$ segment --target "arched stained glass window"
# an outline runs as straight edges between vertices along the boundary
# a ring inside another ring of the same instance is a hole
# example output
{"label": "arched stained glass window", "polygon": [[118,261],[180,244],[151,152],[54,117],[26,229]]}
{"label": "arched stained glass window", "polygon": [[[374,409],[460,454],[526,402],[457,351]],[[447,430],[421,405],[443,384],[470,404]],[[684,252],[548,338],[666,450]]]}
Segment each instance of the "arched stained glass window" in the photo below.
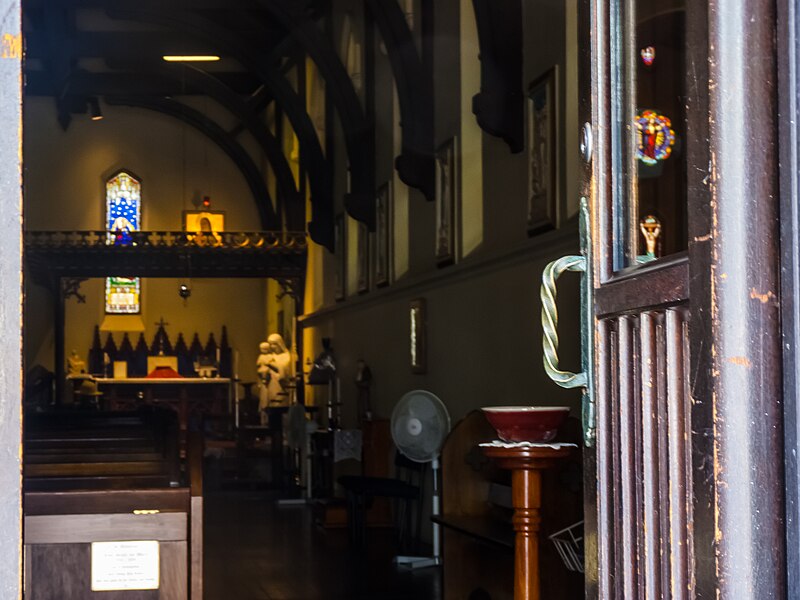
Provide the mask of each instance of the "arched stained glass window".
{"label": "arched stained glass window", "polygon": [[[109,233],[108,244],[125,245],[132,243],[131,232],[140,230],[141,206],[141,182],[129,173],[120,170],[106,182],[106,228]],[[140,314],[141,280],[137,277],[133,278],[116,276],[106,278],[105,295],[105,313],[110,314]]]}

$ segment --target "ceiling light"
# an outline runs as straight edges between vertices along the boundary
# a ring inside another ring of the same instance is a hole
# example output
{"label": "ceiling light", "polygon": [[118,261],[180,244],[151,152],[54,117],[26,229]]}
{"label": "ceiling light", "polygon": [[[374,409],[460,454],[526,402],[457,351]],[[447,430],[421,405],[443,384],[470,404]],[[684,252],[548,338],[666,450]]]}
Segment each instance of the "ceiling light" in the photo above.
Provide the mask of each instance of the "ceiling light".
{"label": "ceiling light", "polygon": [[89,111],[91,120],[98,121],[103,119],[103,115],[97,97],[90,97],[88,100]]}
{"label": "ceiling light", "polygon": [[162,60],[169,62],[210,62],[219,61],[220,57],[216,55],[164,55]]}

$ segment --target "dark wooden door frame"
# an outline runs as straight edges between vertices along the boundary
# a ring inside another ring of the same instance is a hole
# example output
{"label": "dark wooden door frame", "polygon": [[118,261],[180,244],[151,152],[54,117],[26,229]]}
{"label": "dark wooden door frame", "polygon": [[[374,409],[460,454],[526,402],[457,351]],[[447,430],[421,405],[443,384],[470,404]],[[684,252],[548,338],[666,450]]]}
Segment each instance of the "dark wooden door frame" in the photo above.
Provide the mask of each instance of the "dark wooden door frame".
{"label": "dark wooden door frame", "polygon": [[0,260],[0,359],[0,597],[14,600],[21,597],[21,562],[22,558],[21,461],[22,357],[22,159],[22,45],[20,0],[0,0],[0,13],[3,17],[0,29],[0,119],[2,126],[2,142],[0,148]]}
{"label": "dark wooden door frame", "polygon": [[797,34],[800,23],[800,14],[795,0],[779,0],[778,5],[778,56],[785,58],[778,63],[779,137],[781,169],[780,173],[781,249],[782,276],[781,281],[781,317],[783,333],[784,375],[783,382],[786,500],[787,597],[794,598],[800,596],[800,470],[797,453],[800,436],[800,354],[797,347],[800,342],[800,215],[799,172],[800,134],[797,121],[800,116],[798,108],[798,79],[797,68],[800,56],[800,40]]}
{"label": "dark wooden door frame", "polygon": [[[690,243],[703,244],[696,252],[697,264],[692,263],[692,337],[698,345],[706,340],[705,348],[697,348],[692,357],[693,372],[711,368],[703,377],[708,383],[705,397],[694,397],[693,446],[702,450],[695,455],[696,512],[695,553],[698,566],[697,597],[780,599],[786,597],[785,576],[782,369],[780,314],[780,245],[778,172],[777,57],[775,45],[776,3],[772,0],[711,0],[708,13],[709,48],[708,61],[710,168],[708,181],[709,202],[701,204],[708,212],[708,228],[690,230]],[[699,521],[707,513],[700,504],[713,498],[713,521]],[[715,555],[705,568],[699,568],[712,542]],[[714,496],[704,499],[697,487],[701,485]],[[710,480],[712,491],[702,483]]]}

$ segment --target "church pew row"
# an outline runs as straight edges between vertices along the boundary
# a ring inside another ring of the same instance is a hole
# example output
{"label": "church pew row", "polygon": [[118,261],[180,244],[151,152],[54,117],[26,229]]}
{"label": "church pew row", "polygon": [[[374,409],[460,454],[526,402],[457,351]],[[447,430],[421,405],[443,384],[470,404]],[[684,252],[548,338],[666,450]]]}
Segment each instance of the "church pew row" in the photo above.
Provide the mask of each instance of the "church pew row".
{"label": "church pew row", "polygon": [[[202,599],[202,435],[190,435],[185,470],[181,473],[179,455],[179,433],[175,414],[168,410],[147,410],[132,414],[95,413],[60,415],[35,415],[26,421],[24,462],[25,568],[26,599],[39,600],[73,597],[78,598],[104,597],[122,600],[146,598],[170,600]],[[103,551],[101,542],[112,542],[124,552],[139,553],[139,559],[158,563],[157,582],[147,582],[147,576],[133,584],[118,572],[112,579],[113,592],[91,591],[93,586],[102,589],[104,579],[93,570],[93,555]],[[156,547],[157,557],[142,558],[140,543],[143,539],[147,548]],[[131,585],[151,587],[148,591],[124,590]]]}

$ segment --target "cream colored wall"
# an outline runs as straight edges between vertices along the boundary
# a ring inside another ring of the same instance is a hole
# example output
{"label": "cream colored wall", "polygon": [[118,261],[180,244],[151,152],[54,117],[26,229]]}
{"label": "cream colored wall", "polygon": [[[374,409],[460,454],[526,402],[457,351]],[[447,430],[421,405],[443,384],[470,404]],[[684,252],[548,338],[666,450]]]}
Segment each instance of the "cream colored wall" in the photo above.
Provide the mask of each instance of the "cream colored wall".
{"label": "cream colored wall", "polygon": [[[355,367],[357,359],[367,360],[373,375],[373,411],[377,416],[388,418],[395,404],[405,392],[421,388],[433,391],[445,402],[453,419],[458,419],[472,409],[487,405],[526,404],[579,406],[579,392],[558,388],[548,380],[542,367],[539,286],[542,271],[551,253],[574,253],[576,240],[572,236],[550,233],[539,239],[535,253],[523,248],[517,252],[494,258],[432,278],[422,277],[401,287],[386,290],[329,313],[322,312],[305,322],[313,332],[306,337],[307,348],[318,353],[320,337],[331,336],[341,378],[344,423],[350,426],[356,424]],[[579,313],[577,278],[566,275],[560,283],[559,306],[562,317],[560,354],[564,368],[579,369],[579,334],[576,320],[569,317]],[[417,298],[425,298],[427,306],[427,374],[412,374],[409,353],[409,301]]]}
{"label": "cream colored wall", "polygon": [[[25,226],[27,230],[100,229],[104,227],[104,177],[124,166],[142,178],[142,223],[144,229],[182,230],[182,210],[194,208],[192,201],[207,195],[212,198],[212,208],[225,211],[228,230],[251,230],[260,228],[258,213],[246,182],[227,156],[203,136],[173,119],[145,110],[103,106],[105,118],[97,123],[77,114],[66,133],[57,124],[52,99],[28,98],[25,104]],[[267,335],[266,284],[263,280],[191,280],[192,295],[185,306],[177,293],[178,279],[145,279],[143,286],[143,316],[149,338],[155,332],[153,323],[163,316],[171,325],[168,330],[174,342],[179,331],[189,336],[198,331],[204,344],[211,330],[217,339],[223,323],[228,326],[229,342],[241,351],[241,377],[254,379],[258,343]],[[25,352],[27,367],[39,363],[53,370],[53,309],[49,292],[29,280],[27,287],[25,319]],[[79,304],[73,299],[67,303],[66,350],[77,349],[83,356],[88,350],[94,325],[102,321],[102,280],[83,283],[87,304]],[[215,106],[205,105],[206,110],[217,110]],[[257,164],[264,158],[256,155]]]}

